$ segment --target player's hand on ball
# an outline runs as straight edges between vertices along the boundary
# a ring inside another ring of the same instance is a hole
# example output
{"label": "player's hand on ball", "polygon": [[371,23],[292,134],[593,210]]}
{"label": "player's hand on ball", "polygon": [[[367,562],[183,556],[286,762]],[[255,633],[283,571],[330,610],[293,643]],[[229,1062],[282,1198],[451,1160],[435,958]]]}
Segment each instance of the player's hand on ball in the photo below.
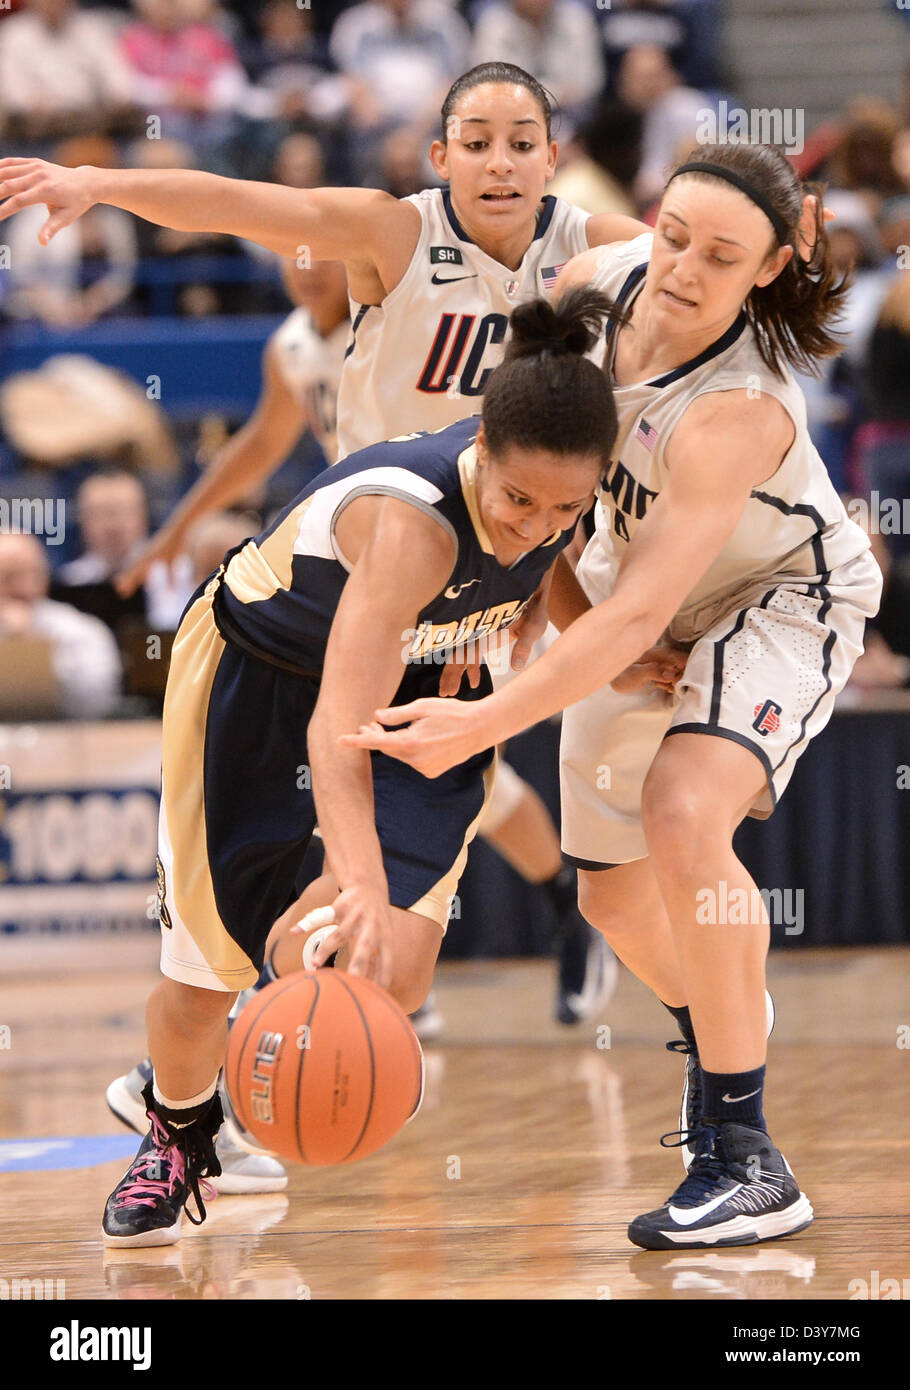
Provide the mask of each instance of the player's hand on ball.
{"label": "player's hand on ball", "polygon": [[0,160],[0,205],[0,222],[28,206],[46,204],[49,215],[38,234],[38,241],[45,246],[56,233],[73,222],[95,203],[91,190],[91,181],[94,170],[87,166],[72,169],[64,168],[41,159],[8,157]]}
{"label": "player's hand on ball", "polygon": [[[342,736],[339,741],[344,746],[379,751],[406,763],[428,778],[436,778],[494,743],[484,735],[480,704],[438,699],[421,699],[406,705],[376,711],[376,722],[361,726],[357,733]],[[387,729],[384,725],[399,726],[405,724],[409,727]]]}
{"label": "player's hand on ball", "polygon": [[290,934],[298,934],[320,928],[318,946],[303,957],[306,968],[320,968],[347,943],[350,947],[350,958],[345,968],[348,973],[372,979],[387,990],[391,983],[393,926],[387,892],[356,885],[341,892],[330,907],[316,909],[293,928]]}

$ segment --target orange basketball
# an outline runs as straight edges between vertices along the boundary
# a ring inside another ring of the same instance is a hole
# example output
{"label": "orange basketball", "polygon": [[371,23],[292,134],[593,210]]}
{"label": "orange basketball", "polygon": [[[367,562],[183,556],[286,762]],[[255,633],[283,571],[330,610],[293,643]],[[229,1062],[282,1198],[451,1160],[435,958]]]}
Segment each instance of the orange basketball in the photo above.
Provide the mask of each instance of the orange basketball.
{"label": "orange basketball", "polygon": [[230,1029],[225,1075],[230,1100],[242,1125],[266,1148],[291,1161],[316,1166],[350,1162],[376,1152],[398,1132],[417,1107],[422,1085],[422,1053],[412,1026],[400,1006],[377,983],[329,968],[292,974],[263,988],[240,1013]]}

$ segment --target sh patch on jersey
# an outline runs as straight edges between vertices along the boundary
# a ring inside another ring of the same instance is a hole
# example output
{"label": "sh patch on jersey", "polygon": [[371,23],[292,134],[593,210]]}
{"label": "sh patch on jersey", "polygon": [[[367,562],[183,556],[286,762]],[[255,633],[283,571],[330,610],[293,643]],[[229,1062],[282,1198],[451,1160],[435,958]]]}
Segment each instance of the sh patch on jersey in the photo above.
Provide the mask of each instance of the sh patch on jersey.
{"label": "sh patch on jersey", "polygon": [[457,248],[445,246],[430,246],[430,264],[450,264],[459,265],[463,264],[463,259],[462,252]]}

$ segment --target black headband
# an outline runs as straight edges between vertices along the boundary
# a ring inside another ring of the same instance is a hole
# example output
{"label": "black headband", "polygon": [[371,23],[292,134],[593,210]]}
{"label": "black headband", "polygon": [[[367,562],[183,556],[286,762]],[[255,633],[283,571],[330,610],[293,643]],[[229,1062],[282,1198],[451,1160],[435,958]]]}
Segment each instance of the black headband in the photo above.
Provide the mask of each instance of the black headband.
{"label": "black headband", "polygon": [[789,244],[790,234],[785,221],[767,198],[737,173],[721,165],[708,162],[694,161],[679,166],[671,175],[667,185],[678,175],[690,172],[700,172],[710,174],[726,181],[743,193],[764,212],[774,228],[778,240],[781,245]]}

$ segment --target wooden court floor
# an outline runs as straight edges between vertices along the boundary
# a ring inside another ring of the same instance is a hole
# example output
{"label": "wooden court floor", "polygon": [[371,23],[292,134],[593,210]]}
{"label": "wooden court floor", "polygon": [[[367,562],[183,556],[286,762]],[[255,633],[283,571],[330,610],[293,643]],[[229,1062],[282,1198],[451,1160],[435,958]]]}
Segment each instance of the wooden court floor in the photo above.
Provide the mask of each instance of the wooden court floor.
{"label": "wooden court floor", "polygon": [[[657,1002],[626,972],[603,1019],[610,1033],[562,1028],[551,1020],[552,969],[546,961],[460,963],[440,966],[436,991],[446,1026],[440,1042],[427,1047],[428,1091],[422,1114],[378,1156],[337,1170],[292,1168],[286,1194],[216,1198],[206,1224],[166,1250],[104,1252],[98,1228],[105,1198],[127,1164],[123,1159],[65,1171],[0,1171],[0,1278],[64,1279],[67,1298],[440,1299],[848,1299],[858,1280],[910,1278],[910,948],[803,951],[772,956],[769,974],[779,1016],[770,1051],[766,1109],[773,1134],[817,1211],[814,1226],[790,1240],[724,1251],[642,1252],[627,1242],[628,1219],[661,1203],[682,1177],[679,1154],[659,1148],[658,1136],[675,1128],[683,1065],[661,1045],[673,1034]],[[8,1047],[0,1050],[0,1143],[62,1136],[124,1133],[103,1102],[106,1084],[143,1055],[143,1002],[156,971],[157,942],[151,937],[0,941],[0,1024],[9,1028]]]}

